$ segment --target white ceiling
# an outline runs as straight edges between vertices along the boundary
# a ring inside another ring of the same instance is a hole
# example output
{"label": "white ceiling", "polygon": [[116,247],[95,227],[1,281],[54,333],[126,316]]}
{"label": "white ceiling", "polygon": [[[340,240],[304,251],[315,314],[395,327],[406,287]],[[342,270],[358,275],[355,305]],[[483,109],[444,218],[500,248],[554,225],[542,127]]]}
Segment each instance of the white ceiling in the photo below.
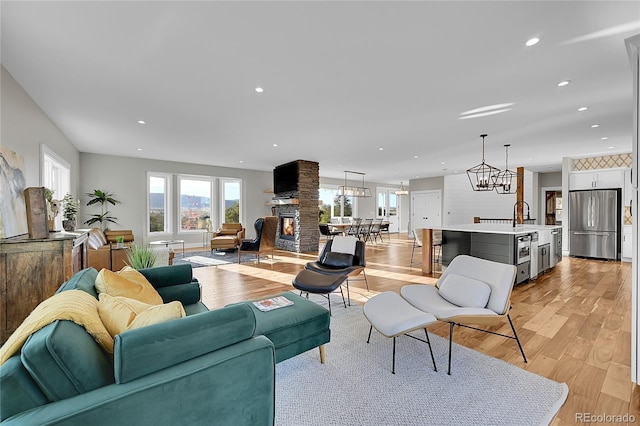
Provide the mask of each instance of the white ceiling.
{"label": "white ceiling", "polygon": [[[296,159],[319,161],[321,177],[343,178],[345,169],[366,173],[366,180],[392,183],[459,172],[481,162],[481,134],[486,132],[486,162],[504,168],[504,144],[510,144],[508,165],[536,171],[560,170],[562,157],[631,152],[631,73],[623,39],[640,32],[640,4],[636,1],[413,1],[233,2],[211,1],[45,2],[1,1],[1,62],[80,151],[262,170]],[[513,102],[510,112],[461,121],[460,113],[482,106]],[[526,48],[524,42],[535,35],[542,39],[538,45]],[[558,81],[572,80],[567,87],[557,87]],[[265,93],[253,91],[260,85]]]}

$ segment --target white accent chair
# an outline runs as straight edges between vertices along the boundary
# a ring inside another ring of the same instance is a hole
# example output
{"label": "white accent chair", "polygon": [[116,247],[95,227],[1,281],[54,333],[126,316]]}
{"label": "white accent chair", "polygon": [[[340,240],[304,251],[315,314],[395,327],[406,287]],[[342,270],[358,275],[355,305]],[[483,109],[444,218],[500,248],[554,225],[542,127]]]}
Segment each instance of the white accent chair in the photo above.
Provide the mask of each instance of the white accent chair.
{"label": "white accent chair", "polygon": [[[402,287],[400,293],[403,298],[419,310],[433,314],[437,320],[450,323],[448,373],[451,374],[451,355],[454,326],[458,325],[516,340],[525,364],[527,360],[509,313],[511,306],[510,298],[516,275],[515,266],[464,255],[459,255],[453,259],[435,285],[407,285]],[[508,321],[513,332],[512,336],[474,327],[469,324],[486,326],[500,323],[505,317]]]}

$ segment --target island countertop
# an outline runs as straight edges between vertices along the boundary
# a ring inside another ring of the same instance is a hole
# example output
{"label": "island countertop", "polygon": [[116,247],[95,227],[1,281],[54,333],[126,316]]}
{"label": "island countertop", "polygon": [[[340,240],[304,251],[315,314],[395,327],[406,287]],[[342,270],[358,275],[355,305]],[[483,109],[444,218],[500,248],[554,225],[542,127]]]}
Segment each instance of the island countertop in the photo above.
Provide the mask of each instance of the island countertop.
{"label": "island countertop", "polygon": [[540,225],[518,224],[515,228],[510,224],[484,223],[473,223],[471,224],[464,224],[443,226],[439,229],[445,231],[472,232],[485,233],[502,234],[515,235],[513,236],[530,234],[534,232],[549,231],[563,227],[560,225]]}

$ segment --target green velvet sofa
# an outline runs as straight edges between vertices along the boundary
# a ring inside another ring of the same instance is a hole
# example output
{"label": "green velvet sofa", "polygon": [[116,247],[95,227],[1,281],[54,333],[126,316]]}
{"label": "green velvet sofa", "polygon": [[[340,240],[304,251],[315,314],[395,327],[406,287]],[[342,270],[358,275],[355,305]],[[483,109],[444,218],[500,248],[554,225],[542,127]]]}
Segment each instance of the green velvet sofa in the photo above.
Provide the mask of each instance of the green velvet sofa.
{"label": "green velvet sofa", "polygon": [[[141,271],[159,292],[165,302],[179,300],[184,305],[187,317],[125,332],[115,337],[114,355],[112,361],[83,328],[70,321],[56,321],[31,335],[19,353],[0,366],[0,425],[273,425],[275,401],[275,345],[266,337],[255,334],[256,318],[249,305],[241,304],[210,311],[200,302],[200,284],[192,277],[191,266],[186,264],[146,269]],[[97,270],[90,268],[78,272],[57,291],[81,289],[97,297],[94,286]]]}

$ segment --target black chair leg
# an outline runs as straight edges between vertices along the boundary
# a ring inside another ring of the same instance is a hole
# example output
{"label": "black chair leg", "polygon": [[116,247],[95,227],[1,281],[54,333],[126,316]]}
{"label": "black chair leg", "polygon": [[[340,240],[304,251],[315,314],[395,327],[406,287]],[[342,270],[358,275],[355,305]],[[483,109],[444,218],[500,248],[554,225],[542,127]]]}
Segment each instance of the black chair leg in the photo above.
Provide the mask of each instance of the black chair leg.
{"label": "black chair leg", "polygon": [[454,329],[454,323],[450,323],[450,333],[449,346],[448,365],[448,370],[447,374],[451,376],[451,365],[452,345],[452,341]]}
{"label": "black chair leg", "polygon": [[367,343],[370,343],[370,338],[372,333],[372,329],[373,327],[371,324],[368,336]]}
{"label": "black chair leg", "polygon": [[395,374],[395,363],[396,345],[396,338],[394,335],[393,340],[393,344],[392,363],[392,374]]}
{"label": "black chair leg", "polygon": [[427,329],[425,327],[424,331],[425,329],[426,340],[429,347],[430,352],[434,368],[434,371],[437,372],[437,369],[434,356],[433,353],[432,348],[429,337]]}
{"label": "black chair leg", "polygon": [[523,348],[519,339],[515,328],[509,314],[507,314],[507,318],[512,329],[515,338],[525,363],[527,363],[527,359],[524,352]]}

